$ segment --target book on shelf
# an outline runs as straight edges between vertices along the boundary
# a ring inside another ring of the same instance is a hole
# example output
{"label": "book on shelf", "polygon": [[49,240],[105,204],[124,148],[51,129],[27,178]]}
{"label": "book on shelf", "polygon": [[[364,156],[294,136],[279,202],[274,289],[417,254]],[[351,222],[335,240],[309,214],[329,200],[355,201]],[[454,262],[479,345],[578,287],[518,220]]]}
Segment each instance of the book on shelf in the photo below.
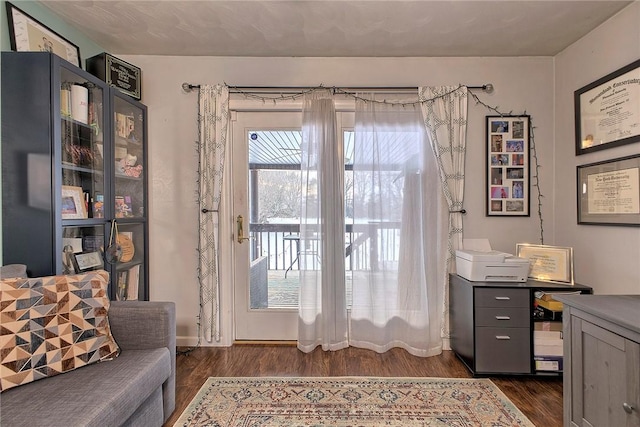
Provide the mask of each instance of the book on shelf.
{"label": "book on shelf", "polygon": [[128,269],[123,271],[118,271],[116,276],[117,278],[117,285],[116,300],[121,301],[127,300],[128,290],[129,277],[129,273]]}
{"label": "book on shelf", "polygon": [[535,368],[538,371],[544,371],[557,372],[563,370],[563,356],[539,355],[541,356],[534,356]]}
{"label": "book on shelf", "polygon": [[563,295],[580,294],[580,291],[551,291],[553,292],[535,291],[535,300],[534,304],[536,307],[541,306],[547,310],[554,311],[563,311],[563,306],[562,302],[556,300],[555,297],[559,295]]}
{"label": "book on shelf", "polygon": [[563,330],[563,325],[561,321],[546,321],[542,320],[544,321],[538,321],[534,322],[534,331],[557,331],[562,332]]}
{"label": "book on shelf", "polygon": [[534,319],[539,319],[545,321],[562,321],[562,310],[550,310],[540,305],[534,306],[533,315]]}
{"label": "book on shelf", "polygon": [[139,279],[140,265],[136,265],[129,269],[128,274],[128,283],[127,296],[127,300],[138,300],[139,284]]}
{"label": "book on shelf", "polygon": [[554,300],[547,300],[537,299],[536,297],[536,304],[545,308],[552,311],[561,311],[563,310],[563,306],[562,302]]}

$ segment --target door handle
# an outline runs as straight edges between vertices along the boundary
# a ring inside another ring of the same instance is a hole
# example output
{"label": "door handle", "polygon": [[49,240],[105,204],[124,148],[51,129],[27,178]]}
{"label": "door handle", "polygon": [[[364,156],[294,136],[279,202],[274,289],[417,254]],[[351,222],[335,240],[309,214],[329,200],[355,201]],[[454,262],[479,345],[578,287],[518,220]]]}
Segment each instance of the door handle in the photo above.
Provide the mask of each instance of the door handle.
{"label": "door handle", "polygon": [[243,217],[242,215],[238,215],[236,220],[237,224],[237,242],[241,244],[244,240],[248,240],[251,238],[249,237],[244,237],[243,224]]}

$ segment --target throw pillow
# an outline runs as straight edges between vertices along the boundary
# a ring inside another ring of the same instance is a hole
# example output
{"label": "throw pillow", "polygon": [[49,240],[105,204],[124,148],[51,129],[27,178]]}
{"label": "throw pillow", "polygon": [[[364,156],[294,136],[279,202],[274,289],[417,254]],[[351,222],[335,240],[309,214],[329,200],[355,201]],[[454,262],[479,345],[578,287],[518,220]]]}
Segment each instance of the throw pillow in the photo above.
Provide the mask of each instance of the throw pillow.
{"label": "throw pillow", "polygon": [[102,269],[84,274],[33,278],[13,278],[0,280],[0,391],[47,377],[63,373],[92,363],[117,357],[119,349],[112,336],[107,315],[110,303],[106,293],[110,275]]}

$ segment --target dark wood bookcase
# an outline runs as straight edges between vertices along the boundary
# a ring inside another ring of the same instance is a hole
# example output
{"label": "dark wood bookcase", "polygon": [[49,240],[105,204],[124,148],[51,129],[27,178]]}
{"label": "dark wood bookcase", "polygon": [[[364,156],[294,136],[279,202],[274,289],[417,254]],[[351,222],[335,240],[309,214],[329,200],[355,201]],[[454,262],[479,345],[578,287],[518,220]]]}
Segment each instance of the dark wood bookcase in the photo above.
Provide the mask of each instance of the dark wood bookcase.
{"label": "dark wood bookcase", "polygon": [[[1,52],[2,113],[2,216],[3,264],[25,264],[30,277],[81,272],[101,268],[111,274],[110,298],[148,300],[147,137],[147,107],[106,84],[101,80],[53,54],[44,52]],[[109,245],[117,242],[121,250],[119,258],[108,261],[105,252]]]}

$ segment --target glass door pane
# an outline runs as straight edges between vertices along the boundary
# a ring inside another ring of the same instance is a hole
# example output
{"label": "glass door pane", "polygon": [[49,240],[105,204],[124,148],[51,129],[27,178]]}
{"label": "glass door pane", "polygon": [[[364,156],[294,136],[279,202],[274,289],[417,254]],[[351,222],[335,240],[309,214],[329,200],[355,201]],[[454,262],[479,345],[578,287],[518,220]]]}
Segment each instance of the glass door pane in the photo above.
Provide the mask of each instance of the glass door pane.
{"label": "glass door pane", "polygon": [[114,96],[114,156],[115,178],[115,196],[112,202],[116,218],[140,218],[145,216],[144,183],[145,154],[143,148],[145,125],[144,110],[133,102],[118,96]]}
{"label": "glass door pane", "polygon": [[116,286],[116,300],[132,300],[145,299],[146,296],[144,287],[146,270],[145,272],[145,234],[144,225],[140,223],[136,224],[130,224],[118,223],[117,241],[122,251],[120,260],[115,265],[115,276],[113,282]]}
{"label": "glass door pane", "polygon": [[252,309],[297,309],[298,303],[299,275],[299,258],[300,254],[299,239],[301,177],[300,172],[300,147],[302,135],[300,130],[273,130],[249,129],[246,134],[249,150],[249,204],[250,220],[249,227],[251,250],[250,300]]}
{"label": "glass door pane", "polygon": [[62,220],[73,219],[101,218],[103,214],[100,202],[103,200],[105,192],[105,171],[103,135],[105,94],[101,88],[65,68],[61,68],[60,100],[61,124],[62,216]]}
{"label": "glass door pane", "polygon": [[78,274],[93,270],[101,269],[105,268],[103,259],[104,237],[104,226],[101,225],[97,226],[73,226],[63,227],[62,234],[62,274]]}

